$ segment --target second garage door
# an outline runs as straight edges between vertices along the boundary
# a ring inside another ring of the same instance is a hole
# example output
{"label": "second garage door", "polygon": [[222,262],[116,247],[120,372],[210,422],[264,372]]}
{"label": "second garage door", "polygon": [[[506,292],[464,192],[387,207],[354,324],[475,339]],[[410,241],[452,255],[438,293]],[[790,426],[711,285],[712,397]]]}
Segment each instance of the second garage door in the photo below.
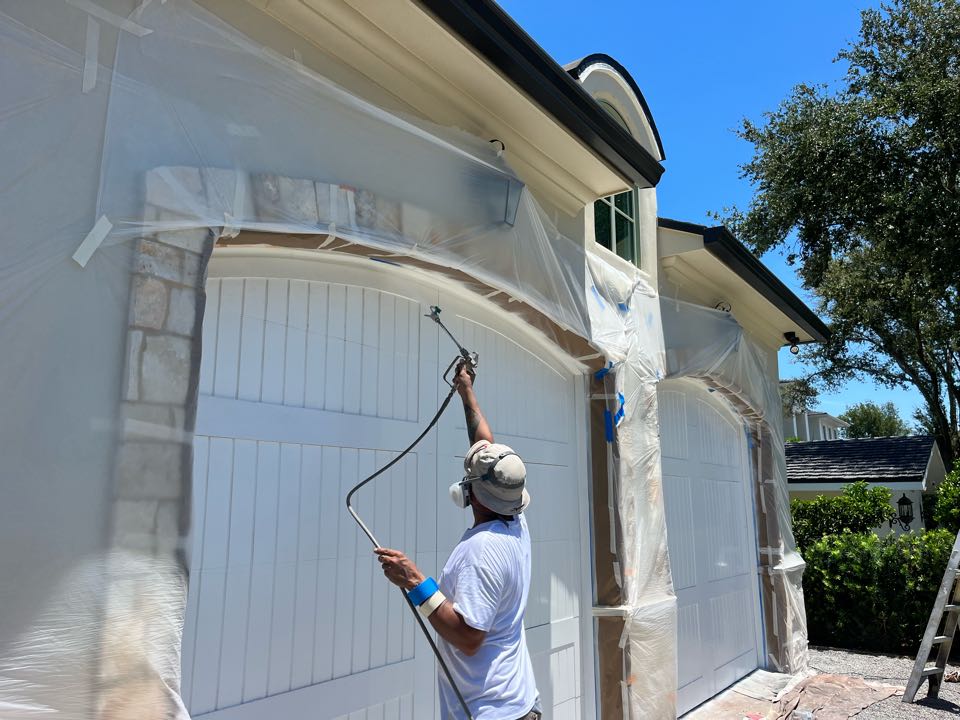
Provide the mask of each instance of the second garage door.
{"label": "second garage door", "polygon": [[663,483],[672,576],[678,601],[678,713],[687,712],[762,664],[755,520],[744,431],[735,414],[717,396],[698,383],[683,381],[664,382],[659,393]]}

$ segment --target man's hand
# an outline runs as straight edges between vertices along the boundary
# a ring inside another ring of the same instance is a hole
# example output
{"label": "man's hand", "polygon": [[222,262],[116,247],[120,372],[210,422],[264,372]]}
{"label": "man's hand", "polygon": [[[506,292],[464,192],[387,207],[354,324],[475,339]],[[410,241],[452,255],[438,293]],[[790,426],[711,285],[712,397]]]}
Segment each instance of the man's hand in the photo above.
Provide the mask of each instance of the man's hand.
{"label": "man's hand", "polygon": [[465,360],[461,360],[456,369],[454,380],[454,385],[461,394],[461,395],[472,390],[476,375],[469,363]]}
{"label": "man's hand", "polygon": [[399,587],[409,591],[422,582],[426,578],[411,560],[401,551],[387,548],[376,548],[373,552],[377,555],[384,573],[388,580]]}

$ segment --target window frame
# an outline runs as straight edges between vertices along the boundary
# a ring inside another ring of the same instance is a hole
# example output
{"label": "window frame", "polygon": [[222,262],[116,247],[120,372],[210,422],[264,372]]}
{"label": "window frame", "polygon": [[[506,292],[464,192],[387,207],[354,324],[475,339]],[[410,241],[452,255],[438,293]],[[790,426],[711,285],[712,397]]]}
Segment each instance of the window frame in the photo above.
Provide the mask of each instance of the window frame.
{"label": "window frame", "polygon": [[[594,237],[596,242],[626,261],[640,268],[641,262],[637,228],[639,221],[638,193],[635,187],[626,191],[598,199],[594,203]],[[629,241],[632,257],[625,257],[617,252],[617,237],[616,222],[618,215],[630,225],[630,234]],[[601,238],[597,226],[597,215],[600,204],[609,210],[609,232],[606,238]],[[617,207],[615,199],[629,192],[633,216],[628,215]]]}

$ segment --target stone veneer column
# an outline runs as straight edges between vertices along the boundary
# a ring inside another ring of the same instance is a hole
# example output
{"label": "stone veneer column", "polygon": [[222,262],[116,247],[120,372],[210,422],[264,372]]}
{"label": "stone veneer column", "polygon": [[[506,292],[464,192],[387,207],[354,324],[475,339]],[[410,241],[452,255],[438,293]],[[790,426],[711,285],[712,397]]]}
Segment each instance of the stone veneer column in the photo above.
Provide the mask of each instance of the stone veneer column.
{"label": "stone veneer column", "polygon": [[398,234],[402,223],[400,204],[380,199],[371,193],[303,179],[208,168],[171,167],[155,169],[145,177],[145,235],[137,241],[131,273],[129,317],[112,502],[111,552],[104,570],[106,594],[97,688],[97,717],[106,720],[155,720],[186,717],[179,698],[180,644],[189,570],[187,548],[190,531],[191,507],[192,441],[197,407],[207,264],[220,228],[203,228],[149,233],[149,229],[187,220],[197,223],[197,207],[212,215],[220,211],[224,227],[254,216],[260,222],[282,223],[304,230],[324,228],[328,222]]}
{"label": "stone veneer column", "polygon": [[[190,522],[192,439],[196,411],[206,267],[216,236],[209,228],[146,234],[136,242],[131,273],[125,368],[122,383],[112,501],[111,552],[105,567],[106,594],[96,693],[97,717],[106,720],[147,720],[186,717],[179,698],[180,646],[188,574],[186,548]],[[199,169],[173,167],[147,176],[145,222],[177,218],[177,203],[185,192],[205,196]]]}

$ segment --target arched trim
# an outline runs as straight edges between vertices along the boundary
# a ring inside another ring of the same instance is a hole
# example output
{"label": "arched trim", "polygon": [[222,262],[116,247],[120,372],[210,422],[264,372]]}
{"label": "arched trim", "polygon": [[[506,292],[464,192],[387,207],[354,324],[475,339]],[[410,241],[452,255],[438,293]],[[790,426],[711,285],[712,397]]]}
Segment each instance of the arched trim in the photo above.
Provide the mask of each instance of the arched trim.
{"label": "arched trim", "polygon": [[581,80],[592,66],[599,65],[606,65],[622,78],[629,87],[644,116],[657,147],[661,161],[666,158],[661,138],[648,105],[637,83],[626,69],[617,61],[609,55],[602,53],[595,53],[563,66],[568,73],[577,80]]}

